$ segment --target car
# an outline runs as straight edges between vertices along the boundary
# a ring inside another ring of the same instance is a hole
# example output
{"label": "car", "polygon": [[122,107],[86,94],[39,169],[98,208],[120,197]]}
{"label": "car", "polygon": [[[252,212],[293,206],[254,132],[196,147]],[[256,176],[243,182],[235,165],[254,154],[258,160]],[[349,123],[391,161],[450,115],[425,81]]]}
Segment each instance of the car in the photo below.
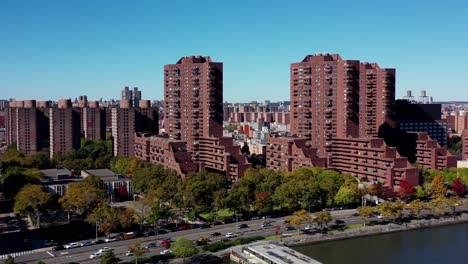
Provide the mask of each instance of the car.
{"label": "car", "polygon": [[127,256],[133,256],[133,253],[130,251],[128,251],[124,254]]}
{"label": "car", "polygon": [[155,233],[158,234],[167,234],[168,232],[169,231],[162,229],[157,230]]}
{"label": "car", "polygon": [[92,244],[96,245],[97,244],[101,244],[105,242],[104,240],[100,239],[92,241]]}
{"label": "car", "polygon": [[204,242],[208,242],[211,240],[207,237],[201,237],[197,240],[200,241]]}
{"label": "car", "polygon": [[117,241],[119,239],[116,237],[109,237],[104,240],[106,243],[111,242]]}
{"label": "car", "polygon": [[143,234],[143,236],[147,237],[152,236],[156,234],[154,231],[145,231]]}
{"label": "car", "polygon": [[198,227],[201,229],[204,229],[212,227],[208,224],[202,224]]}
{"label": "car", "polygon": [[311,225],[306,225],[304,229],[305,230],[310,230],[315,229],[315,227]]}
{"label": "car", "polygon": [[81,245],[75,242],[72,243],[70,243],[64,246],[65,249],[69,249],[78,247]]}
{"label": "car", "polygon": [[100,257],[104,254],[101,252],[96,252],[92,254],[88,257],[91,259],[98,258],[96,257]]}
{"label": "car", "polygon": [[56,245],[52,247],[53,252],[54,251],[63,250],[64,248],[64,246],[62,245]]}
{"label": "car", "polygon": [[289,231],[296,230],[296,228],[292,226],[285,226],[284,229],[285,231]]}
{"label": "car", "polygon": [[179,226],[178,228],[180,231],[185,230],[187,230],[191,228],[187,225],[181,225],[183,226]]}
{"label": "car", "polygon": [[93,244],[91,241],[87,241],[85,242],[81,242],[80,245],[81,247],[85,246],[89,246]]}
{"label": "car", "polygon": [[270,223],[265,223],[261,224],[261,227],[265,228],[266,227],[270,227],[273,225]]}
{"label": "car", "polygon": [[221,233],[219,232],[215,232],[210,235],[212,237],[216,237],[221,235]]}
{"label": "car", "polygon": [[240,225],[239,226],[240,229],[242,229],[250,227],[246,224],[242,224]]}
{"label": "car", "polygon": [[168,249],[166,249],[162,251],[161,250],[160,255],[164,255],[172,253],[172,251]]}
{"label": "car", "polygon": [[151,243],[147,244],[144,248],[149,249],[149,248],[153,248],[157,247],[156,243]]}
{"label": "car", "polygon": [[232,238],[237,237],[237,234],[233,233],[229,233],[231,232],[225,234],[226,239],[227,238]]}
{"label": "car", "polygon": [[378,219],[382,219],[383,217],[383,215],[378,215],[377,217]]}
{"label": "car", "polygon": [[352,216],[355,217],[360,216],[360,214],[358,213],[353,213]]}
{"label": "car", "polygon": [[96,252],[98,253],[102,253],[112,250],[112,248],[108,247],[104,247],[100,249]]}
{"label": "car", "polygon": [[259,216],[255,216],[250,219],[252,220],[257,220],[262,218]]}

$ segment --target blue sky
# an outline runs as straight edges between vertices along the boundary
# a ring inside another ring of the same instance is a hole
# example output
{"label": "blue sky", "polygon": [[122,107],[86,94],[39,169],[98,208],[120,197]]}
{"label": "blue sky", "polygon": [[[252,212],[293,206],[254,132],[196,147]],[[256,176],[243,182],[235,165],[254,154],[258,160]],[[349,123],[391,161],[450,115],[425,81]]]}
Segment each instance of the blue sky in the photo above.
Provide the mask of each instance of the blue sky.
{"label": "blue sky", "polygon": [[139,86],[145,99],[163,99],[163,65],[177,62],[182,55],[210,55],[214,61],[224,62],[224,99],[228,101],[273,100],[289,100],[289,64],[303,59],[305,55],[320,52],[339,53],[345,59],[378,62],[380,67],[397,68],[397,97],[402,97],[408,88],[416,92],[425,89],[437,100],[468,100],[464,93],[468,88],[468,4],[463,1],[348,1],[242,1],[208,1],[204,0],[192,1],[46,1],[2,0],[0,6],[0,98],[33,99],[73,98],[86,94],[91,99],[119,98],[123,86]]}

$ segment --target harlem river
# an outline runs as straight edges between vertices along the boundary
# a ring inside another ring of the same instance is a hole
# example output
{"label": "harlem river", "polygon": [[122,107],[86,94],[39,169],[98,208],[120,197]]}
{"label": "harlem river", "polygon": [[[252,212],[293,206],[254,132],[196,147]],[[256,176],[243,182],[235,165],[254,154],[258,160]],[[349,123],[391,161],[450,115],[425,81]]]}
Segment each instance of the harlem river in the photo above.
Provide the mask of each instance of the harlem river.
{"label": "harlem river", "polygon": [[381,264],[392,263],[409,263],[413,264],[420,263],[468,263],[468,223],[438,227],[381,235],[329,242],[294,247],[292,248],[325,264],[334,264],[353,263],[366,264],[377,263]]}

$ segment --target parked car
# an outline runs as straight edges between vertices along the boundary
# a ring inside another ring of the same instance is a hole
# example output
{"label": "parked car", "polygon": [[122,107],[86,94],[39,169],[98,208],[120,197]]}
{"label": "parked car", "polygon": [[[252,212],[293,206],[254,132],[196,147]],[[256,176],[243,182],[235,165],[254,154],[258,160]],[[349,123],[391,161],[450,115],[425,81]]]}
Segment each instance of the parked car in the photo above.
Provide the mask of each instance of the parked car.
{"label": "parked car", "polygon": [[311,225],[306,225],[304,229],[305,230],[310,230],[315,229],[315,227]]}
{"label": "parked car", "polygon": [[82,247],[85,246],[89,246],[93,244],[91,241],[88,241],[80,243],[81,248]]}
{"label": "parked car", "polygon": [[285,231],[289,231],[296,230],[296,228],[292,226],[285,226],[284,229]]}
{"label": "parked car", "polygon": [[104,240],[100,239],[92,241],[92,244],[95,244],[93,245],[97,244],[101,244],[105,242]]}
{"label": "parked car", "polygon": [[232,238],[237,237],[237,234],[233,233],[229,233],[231,232],[225,234],[226,239],[227,238]]}
{"label": "parked car", "polygon": [[219,232],[215,232],[210,235],[212,237],[216,237],[221,235],[221,233]]}
{"label": "parked car", "polygon": [[211,240],[207,237],[201,237],[197,240],[200,241],[204,242],[208,242]]}
{"label": "parked car", "polygon": [[133,253],[130,251],[128,251],[124,254],[127,256],[133,256]]}
{"label": "parked car", "polygon": [[70,243],[64,246],[65,249],[69,249],[79,247],[80,245],[79,243],[73,242],[74,243]]}
{"label": "parked car", "polygon": [[56,244],[58,245],[54,245],[52,248],[53,251],[63,250],[64,248],[64,246],[62,245]]}
{"label": "parked car", "polygon": [[246,224],[242,224],[240,225],[239,226],[240,229],[242,229],[250,227]]}
{"label": "parked car", "polygon": [[124,233],[121,235],[121,239],[124,240],[131,239],[135,237],[135,233],[133,232],[126,232],[128,233]]}
{"label": "parked car", "polygon": [[182,230],[186,230],[190,229],[189,226],[185,225],[182,225],[177,228],[182,231]]}
{"label": "parked car", "polygon": [[377,217],[378,219],[382,219],[383,217],[383,215],[378,215]]}
{"label": "parked car", "polygon": [[202,224],[198,227],[201,229],[204,229],[212,227],[208,224]]}
{"label": "parked car", "polygon": [[143,231],[143,236],[147,237],[152,236],[156,234],[154,231],[145,231],[144,233]]}
{"label": "parked car", "polygon": [[262,218],[259,216],[255,216],[250,219],[252,220],[257,220]]}
{"label": "parked car", "polygon": [[208,243],[204,241],[200,241],[198,240],[194,242],[194,245],[197,246],[202,246],[208,244]]}
{"label": "parked car", "polygon": [[265,228],[266,227],[271,227],[272,225],[273,224],[267,222],[262,224],[261,223],[261,227]]}

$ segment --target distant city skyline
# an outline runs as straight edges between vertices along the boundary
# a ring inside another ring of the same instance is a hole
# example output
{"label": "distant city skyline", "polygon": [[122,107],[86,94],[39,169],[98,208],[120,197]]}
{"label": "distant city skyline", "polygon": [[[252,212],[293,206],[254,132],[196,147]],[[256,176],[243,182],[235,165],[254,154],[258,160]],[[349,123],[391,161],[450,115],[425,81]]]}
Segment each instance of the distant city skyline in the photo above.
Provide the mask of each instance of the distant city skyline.
{"label": "distant city skyline", "polygon": [[317,52],[340,53],[345,60],[358,58],[363,61],[378,62],[382,68],[396,68],[396,97],[401,99],[410,88],[417,97],[423,88],[437,101],[468,100],[458,95],[468,87],[465,78],[468,66],[465,62],[468,58],[468,37],[465,26],[468,22],[465,12],[467,4],[449,0],[442,3],[398,1],[383,4],[370,1],[340,1],[326,2],[297,1],[276,3],[269,1],[237,1],[230,3],[216,1],[192,2],[187,1],[167,2],[140,1],[136,3],[121,1],[106,2],[82,1],[76,2],[48,1],[21,3],[17,1],[5,1],[0,4],[0,31],[2,35],[0,62],[1,98],[32,99],[43,100],[76,97],[85,94],[91,99],[119,99],[121,90],[126,86],[139,87],[145,99],[160,100],[164,97],[163,76],[164,65],[173,63],[182,56],[199,55],[208,56],[224,65],[224,101],[235,102],[262,101],[266,99],[274,101],[289,100],[290,64]]}

